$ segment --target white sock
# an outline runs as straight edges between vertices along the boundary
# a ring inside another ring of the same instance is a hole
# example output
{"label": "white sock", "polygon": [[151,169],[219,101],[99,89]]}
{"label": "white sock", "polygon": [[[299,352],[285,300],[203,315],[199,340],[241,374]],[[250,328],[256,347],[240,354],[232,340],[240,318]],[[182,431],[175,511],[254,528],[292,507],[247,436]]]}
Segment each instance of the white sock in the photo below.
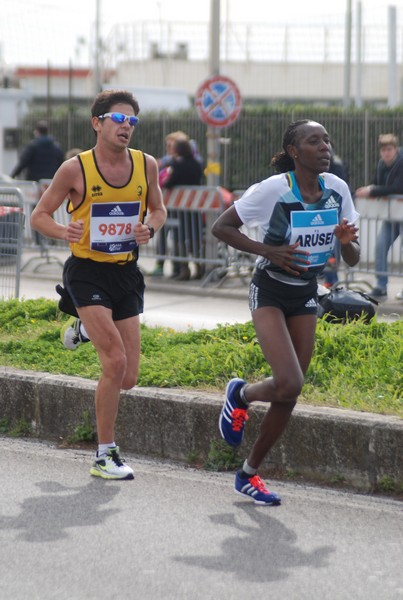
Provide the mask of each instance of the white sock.
{"label": "white sock", "polygon": [[89,339],[89,337],[82,322],[80,320],[80,324],[79,329],[81,335],[86,338]]}
{"label": "white sock", "polygon": [[98,449],[97,456],[99,457],[107,454],[109,448],[115,448],[116,446],[115,442],[111,442],[111,443],[104,444],[100,444],[98,445]]}
{"label": "white sock", "polygon": [[257,471],[258,470],[250,466],[249,465],[247,461],[248,460],[245,460],[242,468],[243,472],[251,476],[256,475]]}
{"label": "white sock", "polygon": [[249,402],[246,398],[245,392],[246,384],[240,389],[240,398],[245,405],[249,406],[250,403]]}

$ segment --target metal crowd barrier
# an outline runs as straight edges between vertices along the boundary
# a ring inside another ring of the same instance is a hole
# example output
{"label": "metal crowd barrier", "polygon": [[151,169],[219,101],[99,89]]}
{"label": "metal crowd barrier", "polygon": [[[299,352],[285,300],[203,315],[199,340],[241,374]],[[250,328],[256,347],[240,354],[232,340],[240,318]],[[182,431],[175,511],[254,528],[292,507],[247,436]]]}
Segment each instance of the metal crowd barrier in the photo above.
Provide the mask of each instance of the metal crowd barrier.
{"label": "metal crowd barrier", "polygon": [[22,194],[19,190],[6,187],[0,187],[0,299],[4,300],[19,297],[21,263],[24,229],[24,199]]}
{"label": "metal crowd barrier", "polygon": [[[376,272],[375,265],[375,252],[378,233],[383,222],[388,221],[394,224],[400,225],[400,235],[393,243],[388,255],[387,271],[382,273],[388,276],[403,277],[403,196],[392,196],[394,197],[355,199],[356,210],[360,213],[359,228],[359,234],[361,250],[360,262],[354,267],[349,267],[342,262],[340,276],[345,278],[339,281],[348,287],[352,285],[356,288],[362,286],[363,292],[373,287],[373,283],[365,279],[356,276],[368,275],[375,276]],[[249,276],[253,270],[256,256],[248,255],[230,248],[226,251],[228,259],[226,276],[233,274],[240,279],[245,273]],[[249,237],[260,240],[258,228],[252,229],[242,228]],[[245,190],[235,190],[233,194],[233,201],[241,197]]]}
{"label": "metal crowd barrier", "polygon": [[[38,182],[22,180],[14,180],[0,181],[0,185],[5,188],[18,189],[22,195],[23,199],[23,208],[25,219],[25,226],[23,240],[23,249],[34,254],[22,265],[21,270],[27,269],[33,266],[33,271],[35,272],[40,270],[42,266],[52,264],[58,264],[63,267],[63,263],[56,254],[51,254],[53,248],[59,248],[68,249],[68,243],[58,240],[51,240],[40,234],[32,230],[30,223],[30,217],[43,192],[50,183],[51,179],[45,179]],[[65,203],[54,213],[54,218],[58,223],[66,224],[70,218],[66,211]]]}
{"label": "metal crowd barrier", "polygon": [[222,192],[219,187],[199,186],[179,186],[169,190],[163,190],[163,199],[168,212],[166,224],[157,234],[153,242],[146,247],[141,249],[142,256],[152,256],[159,260],[170,260],[177,264],[192,262],[199,266],[200,271],[205,273],[204,280],[213,273],[227,265],[227,248],[211,234],[211,228],[214,221],[225,208],[225,204]]}
{"label": "metal crowd barrier", "polygon": [[1,180],[0,185],[3,188],[7,188],[18,189],[22,195],[23,199],[23,209],[25,217],[25,224],[23,242],[24,248],[32,248],[39,245],[39,240],[31,229],[30,222],[30,216],[39,199],[39,187],[36,181],[16,180],[13,179],[5,181]]}
{"label": "metal crowd barrier", "polygon": [[[212,273],[210,277],[206,279],[205,283],[215,282],[217,287],[221,286],[229,279],[238,279],[244,285],[248,286],[255,266],[256,255],[246,253],[231,247],[225,245],[226,251],[226,263],[224,267]],[[240,230],[252,239],[261,239],[260,231],[258,227],[250,228],[243,226]],[[232,192],[231,197],[231,204],[242,196],[245,190],[238,189]]]}
{"label": "metal crowd barrier", "polygon": [[[221,187],[197,186],[179,186],[169,190],[163,190],[163,196],[168,215],[165,225],[157,234],[154,242],[141,249],[141,256],[153,257],[158,261],[170,260],[178,264],[192,262],[199,266],[199,270],[203,273],[201,287],[210,284],[219,286],[229,278],[238,278],[245,283],[249,283],[250,276],[254,266],[255,257],[238,251],[228,246],[213,236],[211,232],[212,224],[223,211],[228,207],[237,196],[238,192],[234,193],[229,201],[228,194]],[[257,235],[257,230],[248,231],[248,235]]]}
{"label": "metal crowd barrier", "polygon": [[[164,190],[163,195],[168,214],[166,224],[157,234],[151,243],[141,249],[142,256],[153,257],[157,260],[169,260],[181,264],[189,262],[195,263],[203,273],[202,286],[213,283],[219,286],[228,278],[235,277],[247,284],[254,268],[255,256],[240,252],[217,240],[211,233],[211,227],[216,218],[226,209],[229,204],[220,187],[196,186],[179,186],[169,190]],[[389,253],[386,275],[403,277],[402,235],[403,231],[403,196],[385,198],[368,198],[355,200],[356,207],[360,215],[359,230],[361,249],[361,260],[355,267],[350,268],[340,265],[340,271],[344,270],[345,281],[340,281],[347,286],[361,283],[368,287],[372,287],[368,281],[358,281],[357,275],[375,275],[375,251],[377,236],[383,220],[400,224],[400,235],[393,245]],[[22,268],[19,262],[18,270],[24,270],[31,262],[36,262],[35,271],[47,264],[55,262],[63,264],[57,255],[51,255],[52,249],[68,249],[67,243],[59,240],[50,240],[32,231],[30,224],[30,216],[41,195],[52,180],[42,180],[38,182],[13,180],[0,183],[3,195],[8,191],[14,197],[22,198],[23,215],[25,219],[25,229],[21,228],[22,233],[21,242],[23,248],[34,252],[38,251],[38,256],[31,257]],[[54,214],[55,221],[66,225],[70,219],[64,203]],[[260,239],[258,229],[244,229],[246,234],[256,239]],[[240,197],[245,190],[236,190],[232,195],[232,201]]]}
{"label": "metal crowd barrier", "polygon": [[361,249],[361,255],[359,263],[353,267],[345,268],[345,281],[339,281],[347,286],[361,284],[369,288],[373,287],[368,280],[357,279],[357,274],[375,276],[376,272],[375,265],[375,256],[378,234],[383,222],[387,221],[400,227],[400,234],[393,243],[388,253],[387,270],[379,273],[391,277],[403,277],[403,256],[402,252],[403,246],[403,196],[392,196],[381,198],[355,198],[355,205],[360,215],[359,226],[359,237]]}

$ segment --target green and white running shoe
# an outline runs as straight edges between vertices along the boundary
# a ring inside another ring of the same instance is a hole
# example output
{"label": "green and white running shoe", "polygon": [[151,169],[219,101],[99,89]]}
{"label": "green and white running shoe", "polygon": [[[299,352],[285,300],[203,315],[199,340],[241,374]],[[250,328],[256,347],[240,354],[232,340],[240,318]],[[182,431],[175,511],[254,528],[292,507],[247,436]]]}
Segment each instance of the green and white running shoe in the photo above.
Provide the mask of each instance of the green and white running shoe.
{"label": "green and white running shoe", "polygon": [[71,316],[62,327],[60,337],[62,342],[65,347],[70,350],[74,350],[82,343],[90,341],[87,337],[83,335],[80,331],[81,320],[75,317]]}
{"label": "green and white running shoe", "polygon": [[96,458],[90,470],[91,475],[100,477],[105,479],[114,480],[120,479],[123,480],[130,480],[134,479],[134,472],[119,455],[119,447],[112,448],[109,448],[107,454]]}

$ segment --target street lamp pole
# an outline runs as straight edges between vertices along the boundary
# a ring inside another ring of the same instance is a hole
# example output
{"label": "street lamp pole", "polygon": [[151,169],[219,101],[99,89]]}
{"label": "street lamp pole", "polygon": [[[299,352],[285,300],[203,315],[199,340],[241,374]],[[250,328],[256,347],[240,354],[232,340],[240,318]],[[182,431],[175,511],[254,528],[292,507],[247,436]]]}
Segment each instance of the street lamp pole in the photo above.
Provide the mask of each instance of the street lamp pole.
{"label": "street lamp pole", "polygon": [[[220,179],[220,146],[219,142],[220,134],[220,130],[214,127],[208,126],[207,131],[207,182],[209,186],[215,186],[219,185]],[[220,71],[220,0],[211,0],[210,31],[210,76],[219,75]]]}
{"label": "street lamp pole", "polygon": [[352,0],[347,0],[346,14],[345,21],[345,39],[344,50],[345,54],[344,59],[344,85],[343,104],[343,108],[349,108],[351,100],[350,88],[351,72],[351,46],[352,24]]}
{"label": "street lamp pole", "polygon": [[100,31],[100,18],[101,4],[101,0],[96,0],[96,7],[95,30],[95,48],[94,55],[94,77],[95,95],[98,94],[101,89],[101,84],[100,61],[101,48]]}

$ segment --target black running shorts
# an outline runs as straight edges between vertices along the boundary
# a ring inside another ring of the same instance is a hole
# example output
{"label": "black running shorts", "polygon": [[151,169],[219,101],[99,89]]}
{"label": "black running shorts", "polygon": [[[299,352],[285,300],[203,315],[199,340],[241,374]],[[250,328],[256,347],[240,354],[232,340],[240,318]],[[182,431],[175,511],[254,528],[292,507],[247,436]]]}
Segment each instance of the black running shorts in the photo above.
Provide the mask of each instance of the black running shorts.
{"label": "black running shorts", "polygon": [[261,275],[257,271],[253,277],[250,285],[249,296],[249,305],[251,312],[259,308],[270,306],[279,308],[284,314],[287,317],[308,314],[316,315],[318,307],[317,290],[317,283],[316,278],[308,281],[306,285],[293,285],[281,282],[267,275]]}
{"label": "black running shorts", "polygon": [[63,273],[63,283],[75,306],[79,308],[86,306],[104,306],[112,310],[112,317],[114,321],[122,320],[142,313],[144,306],[144,278],[135,261],[122,264],[97,262],[90,259],[78,258],[72,255],[65,262]]}

